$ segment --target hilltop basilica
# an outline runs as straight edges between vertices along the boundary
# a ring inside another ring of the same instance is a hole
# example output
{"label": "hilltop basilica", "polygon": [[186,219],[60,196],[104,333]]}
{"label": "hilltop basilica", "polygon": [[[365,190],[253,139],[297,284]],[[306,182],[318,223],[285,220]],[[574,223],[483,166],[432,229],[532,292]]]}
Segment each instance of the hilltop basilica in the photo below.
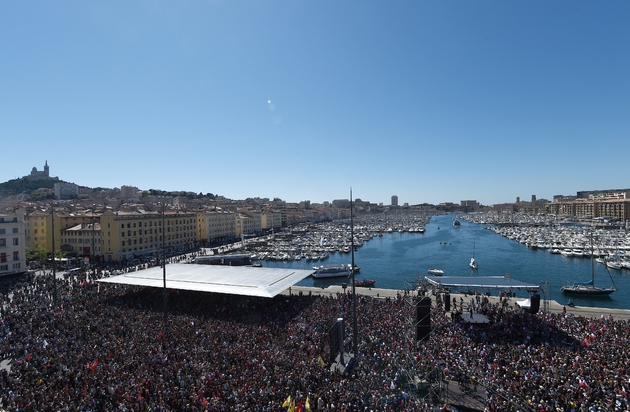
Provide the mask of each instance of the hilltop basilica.
{"label": "hilltop basilica", "polygon": [[30,175],[25,176],[26,179],[30,181],[47,180],[59,180],[58,177],[51,177],[49,173],[49,167],[46,160],[43,171],[38,171],[36,167],[33,167],[31,172]]}

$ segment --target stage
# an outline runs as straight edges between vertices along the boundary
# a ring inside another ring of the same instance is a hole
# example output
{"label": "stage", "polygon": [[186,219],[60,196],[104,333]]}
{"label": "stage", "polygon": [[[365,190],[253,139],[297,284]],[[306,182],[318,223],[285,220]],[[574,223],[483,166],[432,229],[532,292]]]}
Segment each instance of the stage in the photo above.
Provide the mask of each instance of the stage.
{"label": "stage", "polygon": [[476,313],[471,314],[470,312],[464,312],[460,315],[462,320],[466,323],[473,324],[488,324],[491,322],[490,321],[485,315]]}

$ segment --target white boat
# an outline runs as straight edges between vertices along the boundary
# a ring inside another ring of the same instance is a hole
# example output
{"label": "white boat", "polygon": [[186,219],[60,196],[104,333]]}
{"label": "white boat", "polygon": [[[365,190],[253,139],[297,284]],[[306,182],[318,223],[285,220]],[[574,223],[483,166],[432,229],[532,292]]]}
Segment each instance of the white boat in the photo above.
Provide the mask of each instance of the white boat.
{"label": "white boat", "polygon": [[319,279],[324,278],[345,277],[349,277],[351,274],[351,265],[347,264],[332,264],[328,265],[324,265],[317,267],[316,272],[312,276]]}
{"label": "white boat", "polygon": [[606,266],[609,268],[617,270],[620,270],[622,267],[621,263],[617,260],[616,259],[613,259],[606,261]]}
{"label": "white boat", "polygon": [[436,276],[443,276],[444,272],[444,271],[438,268],[435,268],[431,267],[427,272],[428,274]]}
{"label": "white boat", "polygon": [[475,241],[473,244],[473,250],[471,259],[469,265],[472,269],[478,269],[478,264],[476,261],[474,257],[475,247]]}

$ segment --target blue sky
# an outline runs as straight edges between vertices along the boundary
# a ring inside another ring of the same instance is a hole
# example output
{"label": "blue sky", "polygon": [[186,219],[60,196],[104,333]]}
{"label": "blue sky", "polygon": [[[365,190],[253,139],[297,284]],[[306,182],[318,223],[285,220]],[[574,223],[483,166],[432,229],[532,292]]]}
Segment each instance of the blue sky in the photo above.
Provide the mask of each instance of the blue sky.
{"label": "blue sky", "polygon": [[319,202],[348,197],[351,186],[355,198],[387,204],[394,193],[403,204],[454,202],[469,198],[487,204],[573,193],[584,190],[629,188],[630,115],[630,3],[618,1],[267,1],[147,1],[67,2],[0,2],[0,130],[3,152],[0,182],[23,176],[48,161],[53,176],[85,186],[118,187],[131,184],[142,189],[182,190],[219,194],[230,198],[263,197]]}

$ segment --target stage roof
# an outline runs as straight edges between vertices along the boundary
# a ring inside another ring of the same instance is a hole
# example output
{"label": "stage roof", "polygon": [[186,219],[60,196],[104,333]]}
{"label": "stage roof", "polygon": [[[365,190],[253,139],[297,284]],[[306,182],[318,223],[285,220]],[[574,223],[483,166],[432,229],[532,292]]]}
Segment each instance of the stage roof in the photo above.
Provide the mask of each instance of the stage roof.
{"label": "stage roof", "polygon": [[502,276],[477,277],[475,276],[460,277],[438,276],[425,276],[425,279],[430,283],[434,285],[440,285],[446,287],[462,287],[471,288],[494,289],[500,289],[537,290],[540,288],[538,285],[530,284]]}
{"label": "stage roof", "polygon": [[[166,265],[166,287],[170,289],[192,290],[197,291],[264,297],[272,298],[312,274],[314,270],[285,269],[275,268],[263,268],[244,266],[203,265],[197,264],[175,263]],[[127,273],[97,280],[102,283],[122,284],[160,288],[164,287],[163,278],[163,270],[161,266]]]}

